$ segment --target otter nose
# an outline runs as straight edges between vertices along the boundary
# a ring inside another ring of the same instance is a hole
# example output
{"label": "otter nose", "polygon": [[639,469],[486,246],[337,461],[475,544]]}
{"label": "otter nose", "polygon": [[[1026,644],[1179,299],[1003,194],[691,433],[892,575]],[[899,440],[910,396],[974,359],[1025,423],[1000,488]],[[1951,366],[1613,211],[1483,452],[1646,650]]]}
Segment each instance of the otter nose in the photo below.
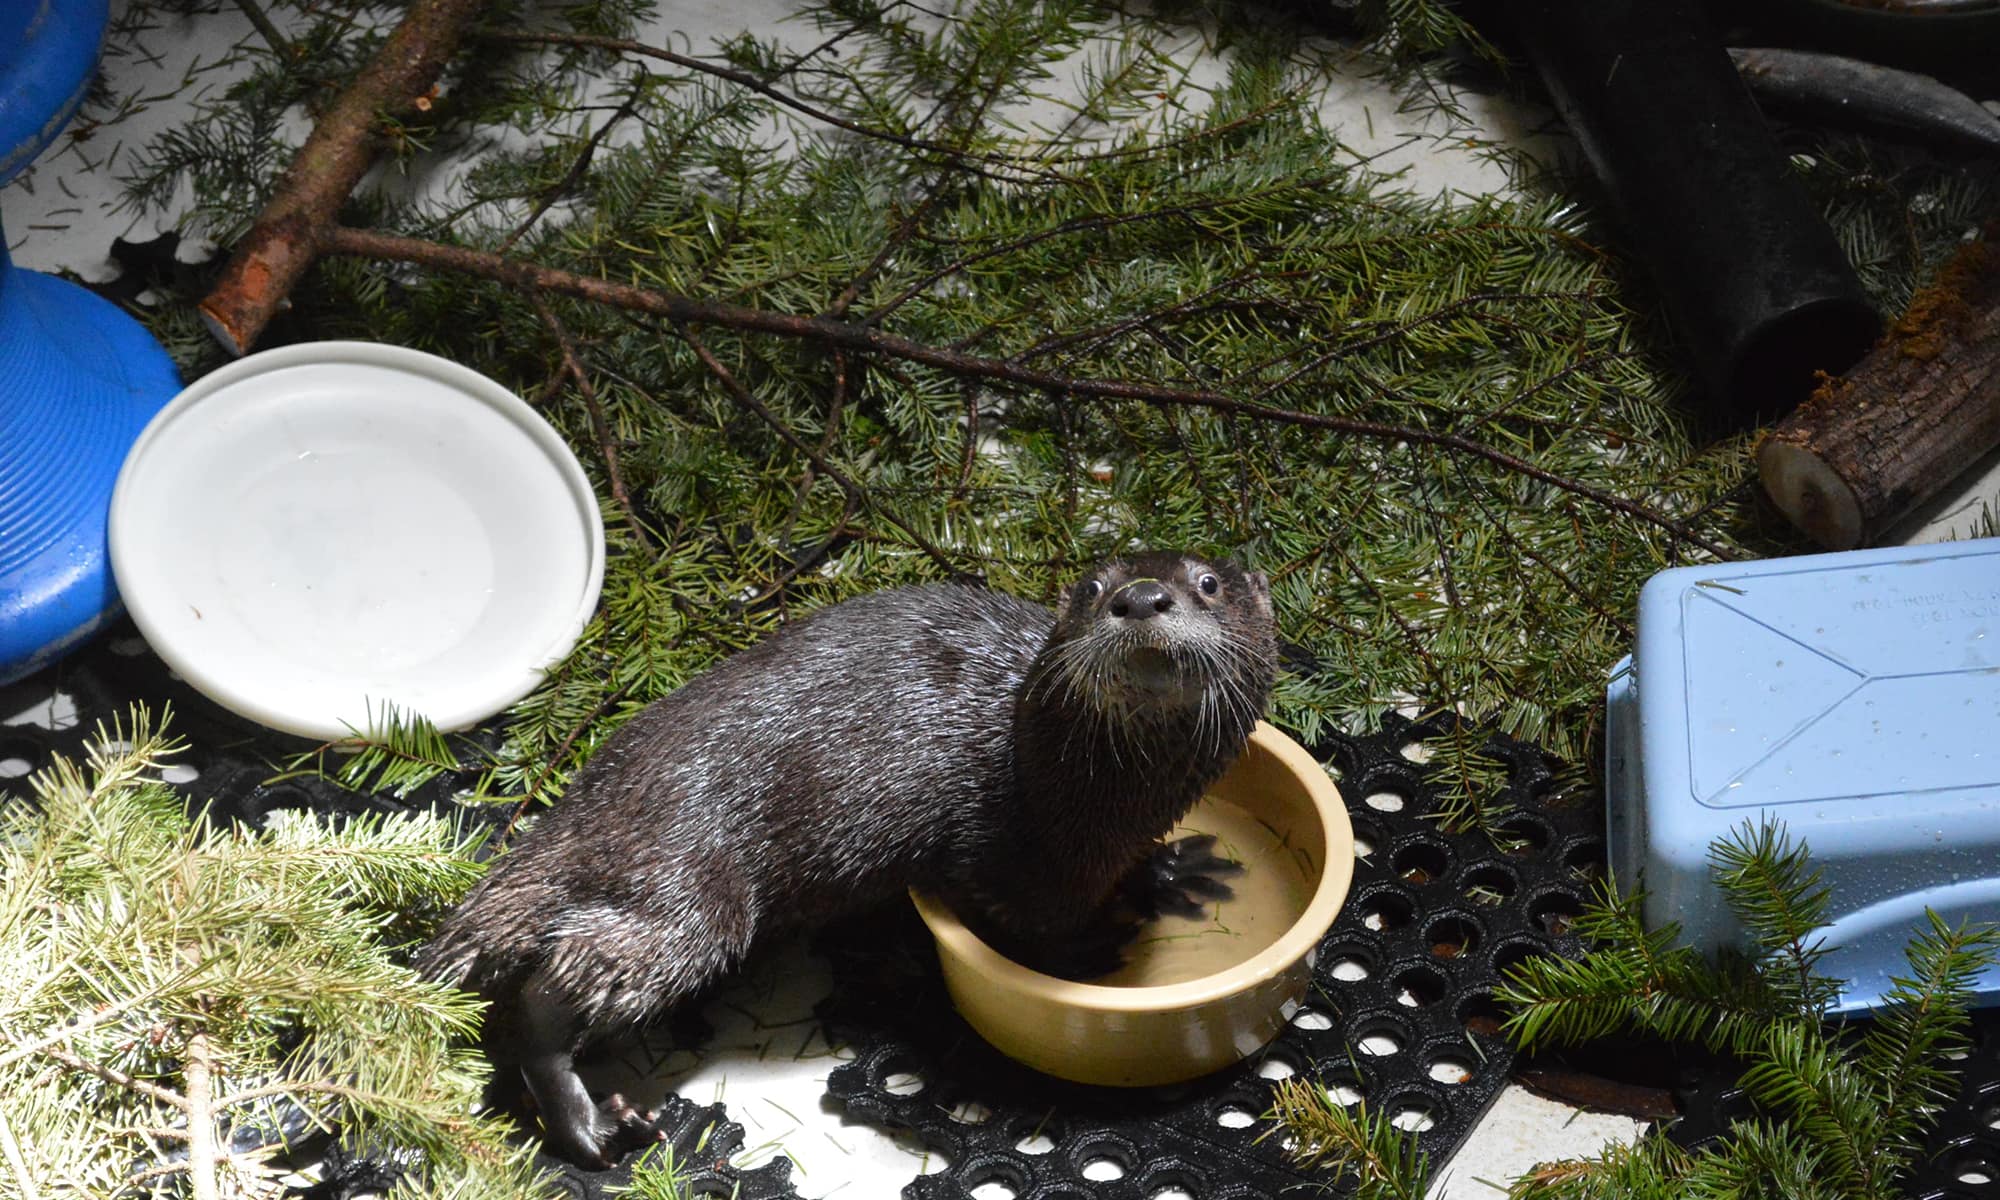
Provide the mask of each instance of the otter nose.
{"label": "otter nose", "polygon": [[1140,580],[1128,584],[1113,595],[1109,605],[1110,613],[1122,619],[1145,620],[1170,610],[1174,604],[1173,597],[1161,583],[1153,580]]}

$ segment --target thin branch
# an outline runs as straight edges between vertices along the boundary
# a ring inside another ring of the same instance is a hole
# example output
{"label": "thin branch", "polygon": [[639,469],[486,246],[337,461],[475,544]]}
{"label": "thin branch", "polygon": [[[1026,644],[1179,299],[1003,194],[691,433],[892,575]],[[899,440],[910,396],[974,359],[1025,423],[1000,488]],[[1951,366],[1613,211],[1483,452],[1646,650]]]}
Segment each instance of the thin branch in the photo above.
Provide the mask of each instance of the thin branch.
{"label": "thin branch", "polygon": [[1730,550],[1679,521],[1646,506],[1548,470],[1506,452],[1458,434],[1363,419],[1306,412],[1247,402],[1214,391],[1127,380],[1072,377],[999,359],[943,349],[853,323],[785,313],[655,291],[503,257],[490,252],[334,225],[320,233],[323,252],[406,262],[488,278],[520,288],[538,288],[661,317],[678,324],[714,324],[742,331],[817,342],[855,352],[900,358],[957,374],[995,380],[1090,401],[1132,400],[1163,407],[1182,406],[1383,441],[1436,446],[1478,458],[1659,528],[1725,562],[1734,557]]}
{"label": "thin branch", "polygon": [[287,62],[295,61],[295,53],[290,43],[255,0],[235,0],[236,5],[278,57]]}
{"label": "thin branch", "polygon": [[308,267],[317,248],[316,232],[329,223],[373,161],[380,122],[409,112],[433,84],[455,50],[460,29],[482,6],[482,0],[414,0],[398,25],[320,119],[278,182],[271,197],[198,309],[210,329],[233,354],[250,349]]}
{"label": "thin branch", "polygon": [[[1016,182],[1060,179],[1057,173],[999,156],[972,154],[947,144],[860,124],[800,100],[748,72],[632,40],[590,34],[512,31],[480,26],[471,33],[479,39],[518,45],[566,46],[597,49],[646,57],[734,83],[814,120],[857,135],[894,144],[915,152],[941,156],[969,171],[995,179]],[[1006,166],[1015,174],[998,173],[981,162]]]}
{"label": "thin branch", "polygon": [[181,985],[193,972],[189,972],[167,984],[153,989],[140,996],[127,997],[98,1009],[81,1018],[67,1019],[52,1030],[28,1042],[16,1043],[0,1056],[0,1070],[23,1058],[50,1053],[50,1048],[80,1035],[101,1024],[120,1016],[171,987]]}
{"label": "thin branch", "polygon": [[595,705],[591,711],[573,726],[560,744],[547,756],[543,766],[495,840],[497,846],[505,846],[512,837],[518,824],[564,758],[582,735],[606,712],[628,694],[630,684],[619,686],[608,693]]}
{"label": "thin branch", "polygon": [[[139,1185],[183,1174],[193,1175],[197,1169],[191,1161],[173,1161],[158,1164],[136,1172],[124,1178],[122,1191],[135,1190]],[[218,1153],[211,1162],[216,1167],[246,1163],[255,1163],[269,1158],[274,1148],[269,1146],[261,1146],[251,1150],[237,1153]]]}
{"label": "thin branch", "polygon": [[878,324],[903,304],[945,279],[983,261],[1032,247],[1037,244],[1073,233],[1110,229],[1141,222],[1186,217],[1230,206],[1251,203],[1269,194],[1281,192],[1309,192],[1339,181],[1337,176],[1324,176],[1291,181],[1244,195],[1135,211],[1123,211],[1073,219],[1022,237],[1008,239],[983,248],[936,269],[912,283],[873,311],[867,319],[870,324]]}
{"label": "thin branch", "polygon": [[526,295],[537,314],[559,345],[563,366],[574,382],[584,405],[605,466],[608,486],[636,540],[649,556],[657,557],[658,549],[647,534],[623,478],[616,442],[592,382],[580,359],[574,339],[553,309],[537,292],[527,291]]}
{"label": "thin branch", "polygon": [[188,1156],[190,1189],[195,1200],[220,1200],[217,1168],[223,1153],[217,1138],[214,1092],[216,1061],[212,1044],[207,1032],[196,1032],[188,1039],[184,1072],[187,1085],[186,1112],[190,1133]]}
{"label": "thin branch", "polygon": [[818,471],[834,481],[850,499],[869,508],[902,531],[912,542],[949,573],[958,574],[958,568],[947,555],[897,515],[870,502],[865,489],[802,439],[750,392],[695,334],[686,322],[675,320],[675,327],[705,366],[737,403],[759,417],[784,441],[806,457]]}
{"label": "thin branch", "polygon": [[586,174],[602,142],[616,126],[636,114],[640,88],[635,84],[632,92],[605,121],[594,130],[579,151],[563,178],[542,193],[533,209],[503,240],[498,248],[499,253],[506,254],[544,216],[560,197],[577,186]]}
{"label": "thin branch", "polygon": [[139,1094],[183,1112],[189,1111],[190,1103],[188,1098],[172,1090],[135,1077],[53,1046],[45,1046],[40,1049],[41,1054],[71,1069],[94,1075],[114,1085]]}

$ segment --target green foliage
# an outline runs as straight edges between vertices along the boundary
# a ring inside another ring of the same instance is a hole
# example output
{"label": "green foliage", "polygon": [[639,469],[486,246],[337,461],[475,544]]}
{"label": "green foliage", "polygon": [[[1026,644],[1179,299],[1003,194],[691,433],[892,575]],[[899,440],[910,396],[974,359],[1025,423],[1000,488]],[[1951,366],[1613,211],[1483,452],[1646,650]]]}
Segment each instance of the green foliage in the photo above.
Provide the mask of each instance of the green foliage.
{"label": "green foliage", "polygon": [[[1271,572],[1284,636],[1330,669],[1282,682],[1278,716],[1300,732],[1398,707],[1462,712],[1581,760],[1596,726],[1602,669],[1623,651],[1636,588],[1655,570],[1769,542],[1747,497],[1746,440],[1699,444],[1675,402],[1683,385],[1581,213],[1535,197],[1416,198],[1360,165],[1315,115],[1328,64],[1287,29],[1226,4],[1203,10],[1209,37],[1229,46],[1226,74],[1197,88],[1187,76],[1188,25],[1090,0],[973,0],[922,10],[901,0],[827,0],[804,8],[807,54],[746,36],[706,49],[698,68],[633,53],[482,40],[423,123],[399,126],[412,171],[444,182],[420,201],[387,186],[357,196],[345,220],[788,316],[824,314],[1059,381],[1030,383],[715,324],[692,329],[558,296],[544,297],[584,363],[591,397],[560,370],[558,335],[516,288],[464,275],[347,259],[324,262],[293,296],[292,331],[378,338],[444,353],[535,396],[603,484],[613,550],[604,609],[576,652],[518,707],[487,787],[546,798],[636,709],[798,610],[896,583],[965,573],[1030,597],[1048,597],[1088,559],[1146,542],[1234,553]],[[228,239],[250,219],[300,105],[365,43],[366,18],[297,65],[249,41],[236,52],[261,65],[196,123],[129,160],[135,204],[193,188],[189,230]],[[1117,380],[1224,396],[1238,409],[1084,394],[1065,380]],[[192,371],[217,360],[180,300],[163,308],[157,327]],[[1493,826],[1481,763],[1448,746],[1466,824]],[[1437,5],[1396,4],[1380,27],[1448,33],[1456,19]],[[537,27],[625,33],[625,13],[540,11]],[[343,6],[320,3],[292,19],[315,31]],[[606,443],[615,451],[630,507],[612,499]],[[752,76],[790,104],[715,72]]]}
{"label": "green foliage", "polygon": [[[648,1149],[633,1167],[630,1184],[620,1195],[638,1200],[696,1200],[691,1191],[691,1184],[671,1144],[662,1144]],[[733,1200],[733,1194],[721,1200]]]}
{"label": "green foliage", "polygon": [[1504,1030],[1524,1047],[1575,1043],[1621,1031],[1728,1051],[1746,1063],[1739,1082],[1759,1114],[1695,1153],[1656,1140],[1636,1149],[1611,1149],[1598,1159],[1550,1164],[1517,1182],[1511,1194],[1521,1198],[1696,1196],[1827,1196],[1852,1200],[1893,1197],[1952,1087],[1944,1062],[1967,1045],[1967,1013],[1974,981],[2000,948],[2000,930],[1947,923],[1935,914],[1906,950],[1910,974],[1895,980],[1885,1010],[1859,1035],[1826,1019],[1839,984],[1816,972],[1828,895],[1802,844],[1767,824],[1744,827],[1711,848],[1714,877],[1753,952],[1708,959],[1678,943],[1678,928],[1645,929],[1639,921],[1641,894],[1620,897],[1609,884],[1573,927],[1593,945],[1584,960],[1531,959],[1514,968],[1499,997],[1515,1009]]}
{"label": "green foliage", "polygon": [[1323,1088],[1298,1077],[1281,1081],[1273,1093],[1273,1108],[1266,1118],[1276,1120],[1290,1141],[1289,1154],[1301,1166],[1325,1168],[1346,1185],[1357,1200],[1421,1200],[1427,1191],[1428,1159],[1418,1151],[1416,1140],[1396,1129],[1388,1112],[1368,1113],[1365,1099],[1356,1103],[1354,1112],[1339,1103]]}
{"label": "green foliage", "polygon": [[408,914],[454,901],[477,877],[465,842],[440,818],[366,819],[335,828],[302,816],[277,819],[264,834],[192,821],[156,770],[179,747],[141,711],[126,725],[101,730],[83,765],[61,759],[28,781],[34,795],[0,803],[0,1067],[2,1174],[13,1177],[17,1194],[106,1196],[141,1181],[188,1177],[196,1195],[279,1195],[271,1152],[229,1153],[227,1129],[298,1112],[312,1130],[364,1126],[428,1156],[427,1172],[398,1191],[406,1195],[521,1196],[534,1191],[522,1154],[503,1141],[504,1124],[473,1116],[487,1068],[464,1043],[477,1024],[476,1001],[419,979],[397,960]]}
{"label": "green foliage", "polygon": [[[279,336],[363,336],[435,350],[534,396],[598,477],[612,529],[607,603],[582,645],[518,709],[485,786],[543,800],[631,713],[794,611],[896,583],[964,574],[1046,598],[1086,560],[1144,542],[1232,552],[1271,572],[1285,638],[1327,669],[1282,681],[1277,716],[1302,733],[1392,709],[1453,710],[1584,762],[1598,726],[1603,670],[1625,650],[1637,587],[1659,568],[1797,544],[1757,504],[1745,438],[1704,439],[1678,407],[1685,383],[1638,288],[1574,203],[1533,195],[1419,198],[1359,163],[1316,115],[1333,57],[1263,11],[1220,0],[1134,12],[1104,0],[806,0],[791,45],[744,34],[669,60],[620,49],[499,39],[526,30],[625,38],[650,6],[633,1],[489,13],[430,111],[387,128],[392,168],[344,208],[343,220],[788,317],[826,315],[1042,378],[1033,382],[718,323],[693,328],[561,297],[545,297],[560,333],[514,285],[398,264],[329,259],[309,275]],[[183,208],[187,230],[227,242],[247,228],[309,114],[372,48],[394,5],[292,0],[268,5],[290,41],[250,37],[226,56],[252,73],[123,164],[133,206]],[[1990,177],[1834,140],[1798,160],[1873,288],[1892,301],[1995,199]],[[1383,0],[1361,10],[1377,52],[1408,71],[1459,49],[1488,53],[1450,4]],[[1454,824],[1495,827],[1489,775],[1466,746],[1443,747]],[[161,306],[154,325],[192,374],[220,360],[183,295]],[[1064,385],[1109,379],[1184,394],[1117,399]],[[1220,75],[1190,75],[1191,41],[1228,49]],[[1419,106],[1451,103],[1428,68],[1411,77]],[[558,364],[567,335],[591,384],[587,394]],[[155,7],[141,2],[121,20],[137,40]]]}
{"label": "green foliage", "polygon": [[[297,755],[290,761],[286,775],[312,773],[330,778],[351,789],[363,792],[390,792],[400,799],[441,775],[465,769],[459,754],[433,723],[421,715],[404,711],[392,703],[385,703],[379,713],[369,703],[364,728],[349,727],[352,735]],[[330,770],[327,757],[330,753],[337,756]]]}

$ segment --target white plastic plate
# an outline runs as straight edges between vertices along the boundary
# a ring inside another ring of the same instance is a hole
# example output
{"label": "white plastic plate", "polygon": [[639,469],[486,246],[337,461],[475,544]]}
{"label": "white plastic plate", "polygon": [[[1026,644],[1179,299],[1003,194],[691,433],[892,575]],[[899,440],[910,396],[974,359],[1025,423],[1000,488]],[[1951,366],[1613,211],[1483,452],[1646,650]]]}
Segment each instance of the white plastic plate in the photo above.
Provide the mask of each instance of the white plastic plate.
{"label": "white plastic plate", "polygon": [[418,350],[361,342],[318,342],[254,354],[203,377],[160,411],[134,444],[119,475],[110,510],[110,549],[115,580],[140,631],[166,663],[211,699],[261,724],[329,740],[362,728],[389,703],[452,730],[475,724],[520,698],[571,648],[595,607],[602,581],[604,545],[599,511],[586,475],[561,438],[517,396],[479,373]]}

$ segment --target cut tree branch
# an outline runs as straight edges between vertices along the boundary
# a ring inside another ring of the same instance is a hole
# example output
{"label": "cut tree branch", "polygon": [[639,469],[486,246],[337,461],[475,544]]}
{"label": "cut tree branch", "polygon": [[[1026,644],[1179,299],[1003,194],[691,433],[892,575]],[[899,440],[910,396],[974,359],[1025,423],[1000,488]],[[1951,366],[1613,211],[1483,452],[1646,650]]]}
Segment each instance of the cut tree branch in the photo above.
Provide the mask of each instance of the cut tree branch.
{"label": "cut tree branch", "polygon": [[1189,407],[1374,440],[1435,446],[1478,458],[1663,530],[1723,561],[1734,557],[1729,550],[1680,521],[1641,504],[1551,471],[1460,434],[1347,417],[1311,413],[1244,401],[1214,391],[1127,380],[1072,377],[1006,360],[937,347],[850,322],[790,314],[656,291],[543,266],[479,250],[340,226],[322,230],[318,242],[321,252],[401,262],[477,276],[521,288],[539,288],[666,319],[677,324],[708,324],[821,344],[851,352],[908,360],[959,375],[1013,384],[1088,401],[1131,400],[1162,407]]}
{"label": "cut tree branch", "polygon": [[413,110],[430,91],[454,51],[463,28],[485,5],[483,0],[416,0],[371,60],[324,113],[282,177],[273,194],[198,310],[213,334],[234,354],[246,353],[279,310],[317,252],[317,231],[331,222],[375,157],[377,127],[384,116],[399,117]]}
{"label": "cut tree branch", "polygon": [[1842,378],[1826,378],[1809,399],[1775,427],[1758,449],[1759,476],[1772,499],[1791,521],[1827,549],[1845,550],[1869,541],[1921,501],[1937,492],[2000,440],[2000,240],[2000,224],[1985,237],[1962,248],[1869,353]]}

